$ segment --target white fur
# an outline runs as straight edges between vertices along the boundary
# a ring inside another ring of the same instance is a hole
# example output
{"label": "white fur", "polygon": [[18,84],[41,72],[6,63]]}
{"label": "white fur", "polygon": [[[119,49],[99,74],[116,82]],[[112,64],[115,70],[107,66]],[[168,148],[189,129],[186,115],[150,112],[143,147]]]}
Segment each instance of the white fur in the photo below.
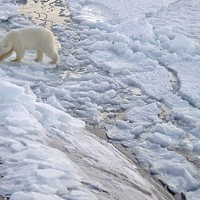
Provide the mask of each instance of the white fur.
{"label": "white fur", "polygon": [[12,51],[16,52],[16,59],[13,61],[21,61],[25,54],[26,49],[27,50],[36,50],[37,54],[36,55],[35,61],[38,62],[43,60],[44,54],[46,54],[50,59],[51,57],[51,63],[53,64],[57,63],[58,59],[58,55],[55,48],[55,42],[53,33],[46,29],[41,27],[33,27],[29,28],[26,28],[16,29],[9,32],[1,39],[0,44],[0,59],[1,61],[9,57],[14,52]]}

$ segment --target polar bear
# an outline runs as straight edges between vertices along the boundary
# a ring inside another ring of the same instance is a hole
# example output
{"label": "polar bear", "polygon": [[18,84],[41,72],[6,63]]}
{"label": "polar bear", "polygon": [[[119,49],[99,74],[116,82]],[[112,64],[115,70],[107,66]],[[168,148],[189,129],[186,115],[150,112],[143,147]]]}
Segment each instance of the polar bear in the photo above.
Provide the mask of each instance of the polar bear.
{"label": "polar bear", "polygon": [[52,32],[42,27],[27,27],[29,28],[24,28],[16,29],[9,31],[0,41],[0,61],[2,61],[7,58],[10,57],[13,52],[13,50],[16,54],[16,58],[12,61],[21,61],[25,54],[26,49],[27,50],[36,50],[36,56],[35,61],[38,62],[42,61],[45,53],[51,60],[50,64],[56,64],[58,60],[58,55],[57,51],[56,53],[54,36]]}

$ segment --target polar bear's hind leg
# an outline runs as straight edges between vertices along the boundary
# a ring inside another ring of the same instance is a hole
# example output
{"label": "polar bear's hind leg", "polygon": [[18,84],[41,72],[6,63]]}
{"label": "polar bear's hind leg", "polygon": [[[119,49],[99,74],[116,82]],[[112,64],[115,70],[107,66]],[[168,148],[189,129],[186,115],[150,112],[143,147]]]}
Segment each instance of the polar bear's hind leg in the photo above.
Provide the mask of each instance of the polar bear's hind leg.
{"label": "polar bear's hind leg", "polygon": [[54,35],[51,33],[46,37],[47,41],[46,40],[45,45],[43,45],[43,49],[42,49],[44,52],[51,60],[50,64],[56,64],[58,60],[58,56],[59,58],[57,51],[56,52],[55,42]]}
{"label": "polar bear's hind leg", "polygon": [[51,60],[50,64],[56,64],[58,60],[58,55],[56,51],[54,50],[46,52],[47,55],[50,59],[51,57]]}

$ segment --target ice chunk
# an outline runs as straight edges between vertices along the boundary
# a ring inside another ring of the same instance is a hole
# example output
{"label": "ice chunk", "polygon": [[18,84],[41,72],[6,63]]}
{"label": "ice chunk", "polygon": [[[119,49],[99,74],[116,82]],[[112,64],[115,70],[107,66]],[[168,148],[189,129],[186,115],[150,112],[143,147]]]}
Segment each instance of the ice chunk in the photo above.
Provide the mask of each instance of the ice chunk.
{"label": "ice chunk", "polygon": [[62,171],[57,170],[53,169],[44,169],[40,170],[37,170],[37,175],[43,178],[48,179],[52,179],[59,178],[65,175],[66,174]]}
{"label": "ice chunk", "polygon": [[24,200],[22,199],[27,200],[63,200],[56,195],[47,195],[34,192],[15,192],[17,193],[13,193],[10,198],[10,200]]}
{"label": "ice chunk", "polygon": [[195,46],[195,43],[188,38],[187,36],[181,35],[177,35],[171,42],[170,47],[169,49],[171,53],[178,52],[192,52],[190,51],[194,50]]}
{"label": "ice chunk", "polygon": [[146,138],[148,139],[148,140],[154,143],[160,144],[162,147],[167,147],[171,145],[172,143],[172,139],[168,136],[166,136],[157,132],[152,135]]}
{"label": "ice chunk", "polygon": [[9,19],[9,18],[14,16],[18,14],[17,10],[17,6],[11,3],[6,3],[2,5],[1,4],[0,2],[0,19],[1,21],[5,21]]}

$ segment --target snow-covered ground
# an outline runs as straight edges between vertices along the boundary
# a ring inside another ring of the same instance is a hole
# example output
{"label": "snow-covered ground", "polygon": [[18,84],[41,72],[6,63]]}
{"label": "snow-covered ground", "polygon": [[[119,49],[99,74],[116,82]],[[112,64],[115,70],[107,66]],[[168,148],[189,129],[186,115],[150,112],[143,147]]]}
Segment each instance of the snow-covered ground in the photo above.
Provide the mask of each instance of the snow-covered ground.
{"label": "snow-covered ground", "polygon": [[[199,173],[200,161],[199,124],[200,113],[199,94],[200,80],[200,49],[199,24],[200,2],[193,0],[68,0],[64,3],[69,8],[72,20],[71,25],[55,24],[51,27],[63,47],[59,50],[60,60],[57,66],[48,65],[46,60],[42,63],[36,63],[31,60],[34,56],[34,52],[29,52],[22,63],[13,63],[8,60],[0,63],[0,107],[1,149],[0,153],[1,163],[0,196],[8,196],[11,200],[32,199],[125,199],[173,199],[163,192],[161,188],[138,169],[133,162],[128,159],[109,143],[92,134],[87,127],[100,135],[105,133],[109,141],[114,144],[121,144],[130,151],[144,169],[161,182],[177,199],[198,200],[200,196],[200,178]],[[32,22],[17,14],[17,7],[12,0],[8,1],[0,0],[1,36],[8,30],[15,28],[30,26]]]}

